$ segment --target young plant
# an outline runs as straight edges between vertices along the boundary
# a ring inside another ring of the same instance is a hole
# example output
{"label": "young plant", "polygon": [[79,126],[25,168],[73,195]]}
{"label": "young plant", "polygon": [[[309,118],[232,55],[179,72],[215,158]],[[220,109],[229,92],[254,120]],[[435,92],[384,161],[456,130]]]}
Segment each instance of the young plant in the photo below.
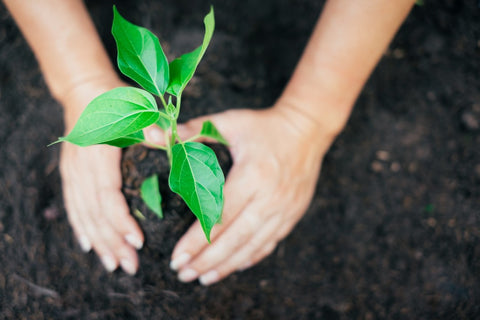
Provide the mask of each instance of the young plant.
{"label": "young plant", "polygon": [[[177,121],[180,112],[182,92],[192,77],[210,42],[214,29],[214,15],[213,7],[204,19],[205,32],[203,42],[198,48],[175,59],[169,63],[156,36],[147,29],[134,25],[123,18],[114,5],[113,9],[114,15],[112,33],[116,41],[118,53],[118,67],[122,73],[140,85],[144,90],[132,87],[122,87],[111,90],[95,98],[86,108],[69,134],[55,142],[69,142],[79,146],[88,146],[96,144],[106,144],[122,148],[140,143],[147,143],[142,130],[150,125],[155,124],[162,128],[166,136],[166,146],[149,145],[166,151],[170,165],[169,185],[172,191],[180,195],[200,222],[207,239],[210,243],[210,232],[213,226],[220,221],[224,201],[223,196],[224,176],[214,152],[207,146],[194,140],[200,137],[212,138],[223,144],[228,144],[211,121],[206,121],[199,134],[183,142],[177,133]],[[154,211],[158,216],[163,217],[157,176],[153,176],[145,180],[141,187],[141,194],[148,207]],[[164,109],[159,110],[153,95],[158,96]]]}

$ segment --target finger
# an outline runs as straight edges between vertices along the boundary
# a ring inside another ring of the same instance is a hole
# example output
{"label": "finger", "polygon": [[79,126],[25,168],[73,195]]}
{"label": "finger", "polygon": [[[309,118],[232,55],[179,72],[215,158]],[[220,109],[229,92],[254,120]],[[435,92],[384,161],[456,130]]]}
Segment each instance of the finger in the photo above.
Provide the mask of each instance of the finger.
{"label": "finger", "polygon": [[125,242],[119,234],[109,225],[107,220],[99,213],[96,223],[91,223],[93,231],[94,229],[96,233],[92,241],[93,247],[104,265],[107,271],[112,272],[118,267],[119,263],[124,271],[132,275],[136,273],[138,266],[138,258],[133,248]]}
{"label": "finger", "polygon": [[[231,114],[227,111],[228,112],[223,112],[206,116],[199,117],[188,121],[182,124],[178,124],[177,130],[179,135],[182,140],[186,140],[200,133],[202,128],[205,121],[211,121],[218,130],[223,136],[229,140],[231,129],[232,120],[229,115]],[[196,141],[215,142],[217,141],[214,139],[204,137],[200,137]]]}
{"label": "finger", "polygon": [[143,247],[144,237],[142,232],[134,218],[130,214],[128,206],[124,197],[118,188],[103,189],[100,198],[101,210],[105,215],[109,223],[122,238],[133,247],[138,250]]}
{"label": "finger", "polygon": [[72,196],[73,194],[70,187],[64,182],[63,191],[65,205],[67,212],[67,217],[70,224],[71,225],[77,240],[83,252],[88,252],[92,249],[92,245],[87,235],[87,233],[81,221],[79,212]]}
{"label": "finger", "polygon": [[100,193],[102,198],[100,210],[103,214],[105,219],[105,224],[103,227],[107,233],[106,235],[109,246],[119,261],[123,270],[130,274],[135,274],[138,267],[138,257],[134,250],[142,249],[144,240],[143,235],[135,220],[130,216],[128,207],[124,198],[120,191],[116,189],[107,189]]}
{"label": "finger", "polygon": [[123,270],[130,274],[135,274],[138,267],[138,256],[127,239],[127,235],[139,248],[143,243],[143,237],[135,221],[129,215],[128,208],[122,195],[119,190],[114,188],[103,188],[97,192],[97,205],[95,208],[96,211],[89,211],[95,215],[90,217],[96,222],[96,227],[100,234],[102,242],[106,245],[111,253],[115,256],[115,260],[119,262]]}
{"label": "finger", "polygon": [[[238,190],[247,190],[243,187],[247,182],[245,176],[240,173],[245,171],[240,167],[234,165],[228,176],[224,189],[224,206],[221,224],[215,225],[212,230],[210,236],[211,242],[214,243],[220,234],[230,225],[237,215],[249,202],[253,196],[252,192],[247,191],[239,194]],[[198,221],[196,221],[183,237],[178,242],[173,251],[170,266],[172,270],[179,270],[209,245],[206,239],[203,231]]]}
{"label": "finger", "polygon": [[252,238],[254,232],[256,232],[263,222],[260,217],[262,206],[259,206],[257,202],[253,201],[238,216],[230,226],[221,233],[217,240],[207,247],[188,264],[179,271],[178,277],[181,282],[189,282],[195,280],[200,275],[205,273],[228,258]]}
{"label": "finger", "polygon": [[286,237],[291,231],[300,219],[302,215],[301,210],[297,210],[297,212],[290,216],[294,217],[282,222],[280,219],[280,223],[276,229],[276,231],[271,235],[270,242],[263,246],[252,255],[251,259],[240,265],[237,269],[237,271],[243,271],[255,265],[267,256],[277,247],[278,243]]}
{"label": "finger", "polygon": [[261,229],[251,237],[249,241],[244,244],[226,259],[220,263],[211,267],[200,275],[199,280],[202,285],[209,285],[219,281],[234,272],[240,269],[246,269],[252,265],[259,255],[265,256],[266,252],[271,252],[276,245],[278,237],[277,233],[280,227],[281,219],[279,215],[277,215],[263,224]]}
{"label": "finger", "polygon": [[230,272],[237,271],[243,271],[255,265],[271,254],[277,246],[279,242],[269,242],[253,255],[251,260],[248,261],[235,270],[234,270]]}
{"label": "finger", "polygon": [[208,116],[203,116],[193,119],[192,119],[184,123],[178,124],[177,129],[179,135],[182,140],[185,140],[200,133],[202,128],[203,122],[208,120]]}
{"label": "finger", "polygon": [[148,143],[161,146],[165,145],[165,133],[161,128],[154,124],[142,130],[144,134],[146,141],[149,142],[145,145],[150,146]]}
{"label": "finger", "polygon": [[[109,159],[109,161],[102,161],[97,164],[97,172],[101,172],[101,175],[92,173],[88,179],[93,183],[89,190],[94,190],[94,194],[90,194],[90,202],[93,208],[89,210],[91,222],[95,223],[101,239],[115,257],[115,260],[119,262],[123,270],[130,274],[134,274],[138,267],[138,258],[136,253],[131,246],[140,247],[143,245],[143,236],[135,221],[129,214],[128,207],[122,193],[120,191],[122,181],[120,170],[121,153],[109,146],[104,146],[97,148],[96,153],[102,156],[102,159]],[[129,246],[128,239],[131,242]]]}
{"label": "finger", "polygon": [[243,271],[255,265],[272,253],[277,246],[277,242],[271,241],[265,244],[250,257],[250,259],[242,263],[243,259],[240,254],[236,254],[228,263],[224,263],[215,269],[213,269],[203,274],[199,277],[199,281],[202,285],[207,286],[215,283],[220,281],[234,272],[239,271]]}
{"label": "finger", "polygon": [[[135,252],[121,237],[112,227],[101,210],[100,203],[102,203],[102,198],[106,198],[102,190],[109,190],[98,186],[99,184],[94,173],[88,171],[82,176],[76,176],[72,173],[69,175],[71,180],[66,182],[71,195],[72,203],[75,208],[75,212],[93,248],[101,260],[107,271],[112,272],[117,268],[119,263],[126,272],[130,274],[134,274],[138,266],[138,259]],[[87,188],[81,186],[85,184],[85,180],[94,185]]]}
{"label": "finger", "polygon": [[97,192],[97,200],[100,207],[100,211],[104,214],[111,226],[121,235],[124,240],[136,249],[142,249],[144,240],[143,234],[136,221],[130,214],[129,208],[124,196],[121,191],[122,181],[120,166],[121,157],[119,156],[116,160],[118,164],[114,166],[110,163],[99,164],[99,169],[103,174],[102,176],[96,175],[96,184],[99,188],[99,192]]}
{"label": "finger", "polygon": [[[68,193],[71,195],[69,202],[72,203],[71,207],[75,208],[73,212],[68,214],[72,217],[72,213],[77,216],[88,239],[97,255],[99,256],[106,270],[110,272],[114,271],[119,266],[115,256],[103,240],[95,223],[92,222],[90,216],[90,211],[93,210],[91,198],[81,190],[77,190],[73,185],[67,183],[66,189],[73,191]],[[86,201],[86,199],[90,199],[90,201]]]}

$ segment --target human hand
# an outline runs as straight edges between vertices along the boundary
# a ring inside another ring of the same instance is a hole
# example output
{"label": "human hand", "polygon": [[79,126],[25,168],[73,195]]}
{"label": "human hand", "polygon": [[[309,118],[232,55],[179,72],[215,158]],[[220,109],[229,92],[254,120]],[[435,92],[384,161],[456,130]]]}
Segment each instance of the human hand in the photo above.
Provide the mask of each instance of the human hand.
{"label": "human hand", "polygon": [[[305,212],[312,198],[323,157],[333,139],[322,135],[321,130],[315,122],[297,113],[290,108],[278,105],[265,111],[235,110],[193,120],[183,125],[179,125],[179,132],[182,137],[187,138],[199,132],[203,121],[210,119],[229,142],[233,161],[233,167],[228,175],[224,190],[225,200],[222,223],[212,229],[211,237],[212,243],[208,244],[197,220],[177,244],[172,255],[171,269],[178,271],[179,281],[188,282],[198,279],[204,286],[218,281],[235,271],[245,269],[255,264],[273,251],[279,241],[287,235]],[[155,137],[162,138],[159,133],[146,132],[147,139]]]}
{"label": "human hand", "polygon": [[[60,169],[62,180],[64,200],[69,221],[83,251],[88,252],[93,248],[108,271],[113,271],[120,265],[124,271],[134,275],[138,267],[138,257],[135,249],[140,249],[143,245],[144,238],[139,226],[129,213],[129,208],[121,191],[122,181],[120,166],[121,156],[121,149],[105,145],[98,145],[87,147],[80,147],[67,143],[63,143],[60,158]],[[104,92],[119,86],[125,86],[122,82],[115,80],[86,83],[73,89],[62,101],[65,108],[65,114],[66,134],[72,129],[83,110],[92,99]]]}

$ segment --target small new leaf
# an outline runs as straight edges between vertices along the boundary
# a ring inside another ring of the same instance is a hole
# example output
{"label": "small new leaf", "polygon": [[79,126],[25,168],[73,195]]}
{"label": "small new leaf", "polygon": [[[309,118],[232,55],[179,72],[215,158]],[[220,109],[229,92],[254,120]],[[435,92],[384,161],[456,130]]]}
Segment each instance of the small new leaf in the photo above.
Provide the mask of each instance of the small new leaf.
{"label": "small new leaf", "polygon": [[207,48],[212,37],[215,26],[213,6],[210,11],[204,18],[205,32],[202,45],[191,52],[185,54],[171,62],[169,66],[170,72],[170,81],[167,90],[167,92],[175,96],[180,96],[187,84],[193,76],[199,63],[203,56]]}
{"label": "small new leaf", "polygon": [[157,121],[156,124],[164,131],[169,129],[171,125],[171,124],[170,120],[166,119],[168,118],[168,116],[165,112],[161,111],[159,111],[160,115],[161,115]]}
{"label": "small new leaf", "polygon": [[169,178],[169,184],[172,191],[179,194],[199,220],[208,241],[210,243],[210,233],[213,226],[220,220],[224,202],[223,193],[223,188],[225,181],[223,173],[213,150],[203,144],[196,142],[187,142],[174,145],[172,149],[172,166]]}
{"label": "small new leaf", "polygon": [[155,101],[152,95],[145,91],[137,88],[129,87],[119,87],[103,94],[92,100],[83,112],[72,130],[66,137],[62,137],[56,142],[65,141],[81,146],[86,146],[106,143],[129,136],[156,122],[159,117],[158,109]]}
{"label": "small new leaf", "polygon": [[167,115],[168,113],[171,117],[175,118],[176,108],[173,104],[171,100],[172,99],[169,99],[166,109]]}
{"label": "small new leaf", "polygon": [[122,73],[138,83],[146,90],[159,96],[164,94],[167,88],[169,81],[169,67],[167,59],[156,36],[145,28],[134,25],[123,18],[114,5],[113,9],[114,13],[114,18],[112,28],[112,33],[115,39],[117,46],[118,56],[117,60],[118,66]]}
{"label": "small new leaf", "polygon": [[228,142],[227,141],[221,134],[211,121],[207,120],[202,124],[202,128],[200,133],[200,137],[201,136],[213,139],[223,144],[228,146]]}
{"label": "small new leaf", "polygon": [[141,196],[147,207],[153,211],[158,217],[163,218],[163,212],[161,206],[162,198],[159,190],[158,175],[154,175],[146,179],[145,179],[141,186]]}

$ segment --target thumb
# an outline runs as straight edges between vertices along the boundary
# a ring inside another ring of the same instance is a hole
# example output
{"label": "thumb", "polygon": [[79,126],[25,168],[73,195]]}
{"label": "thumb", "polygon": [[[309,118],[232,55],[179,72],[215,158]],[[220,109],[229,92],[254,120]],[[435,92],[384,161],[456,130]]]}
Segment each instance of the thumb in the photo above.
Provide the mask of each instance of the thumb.
{"label": "thumb", "polygon": [[200,116],[202,117],[195,118],[188,121],[184,123],[180,124],[177,125],[177,131],[179,135],[182,140],[186,140],[200,133],[202,128],[203,122],[208,120],[210,118],[206,116]]}
{"label": "thumb", "polygon": [[[182,124],[178,124],[177,129],[179,135],[182,140],[186,140],[197,135],[201,132],[204,122],[208,121],[212,122],[218,131],[225,137],[225,124],[224,113],[219,113],[206,116],[202,116],[197,118],[192,119],[187,122]],[[216,142],[216,140],[211,138],[204,137],[200,137],[195,141],[208,142]]]}
{"label": "thumb", "polygon": [[[160,127],[155,124],[153,124],[143,130],[144,135],[147,142],[151,144],[164,146],[165,144],[165,133]],[[145,145],[149,146],[148,144]]]}

